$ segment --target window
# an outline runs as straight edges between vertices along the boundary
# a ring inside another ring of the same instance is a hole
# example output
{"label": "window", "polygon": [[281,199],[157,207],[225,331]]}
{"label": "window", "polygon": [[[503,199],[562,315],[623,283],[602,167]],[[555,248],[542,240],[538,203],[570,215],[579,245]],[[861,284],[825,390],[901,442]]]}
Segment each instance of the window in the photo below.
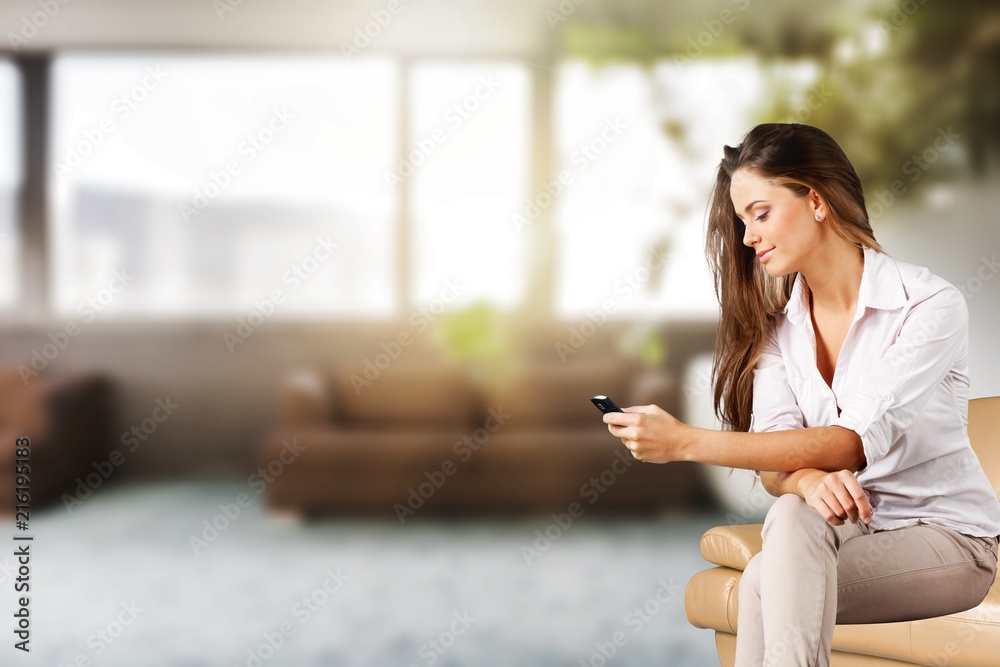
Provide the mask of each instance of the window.
{"label": "window", "polygon": [[22,180],[22,147],[20,142],[21,128],[20,110],[21,96],[19,76],[13,64],[6,60],[0,60],[0,308],[9,309],[15,306],[21,295],[19,254],[20,240],[18,229],[18,197]]}
{"label": "window", "polygon": [[[557,260],[556,310],[561,316],[582,317],[598,308],[613,316],[649,316],[682,319],[714,319],[718,308],[704,250],[704,223],[708,200],[724,144],[735,145],[753,122],[766,71],[755,59],[704,60],[683,64],[664,60],[648,70],[636,65],[611,65],[599,68],[577,61],[566,62],[559,70],[554,113],[561,172],[568,175],[569,185],[556,206]],[[808,86],[808,77],[794,79]]]}
{"label": "window", "polygon": [[100,311],[113,315],[169,316],[242,314],[279,292],[278,316],[385,316],[397,310],[395,229],[397,200],[385,175],[392,170],[398,142],[398,71],[390,59],[358,58],[349,64],[339,57],[213,56],[144,53],[104,55],[69,53],[56,58],[53,69],[52,189],[54,193],[51,263],[56,314],[73,314],[89,299],[101,294]]}
{"label": "window", "polygon": [[[532,70],[523,64],[501,60],[418,60],[404,70],[390,57],[250,56],[67,53],[57,56],[53,67],[52,208],[50,261],[55,315],[72,314],[101,294],[100,312],[127,317],[238,316],[279,292],[278,317],[393,317],[448,296],[452,306],[484,300],[504,309],[523,304],[531,289],[529,267],[539,236],[521,233],[516,220],[532,223],[539,207],[551,208],[554,227],[554,316],[576,318],[611,304],[613,317],[714,319],[718,312],[704,251],[704,215],[722,144],[735,144],[753,122],[765,78],[779,70],[751,59],[662,61],[652,67],[567,61],[558,68],[552,114],[557,171],[543,175],[545,194],[528,190],[537,148],[531,144]],[[15,298],[17,270],[7,261],[0,305]],[[814,75],[791,70],[777,74],[804,91]],[[16,259],[16,240],[8,230],[0,253]],[[17,165],[0,174],[3,186],[14,192]]]}
{"label": "window", "polygon": [[512,307],[524,299],[528,286],[527,246],[510,221],[511,213],[523,207],[527,194],[530,147],[530,78],[525,65],[485,62],[481,63],[421,63],[414,66],[411,83],[410,147],[400,161],[401,173],[410,173],[413,219],[413,249],[412,276],[415,302],[423,305],[440,297],[450,279],[462,289],[456,300],[457,304],[484,300],[500,307]]}

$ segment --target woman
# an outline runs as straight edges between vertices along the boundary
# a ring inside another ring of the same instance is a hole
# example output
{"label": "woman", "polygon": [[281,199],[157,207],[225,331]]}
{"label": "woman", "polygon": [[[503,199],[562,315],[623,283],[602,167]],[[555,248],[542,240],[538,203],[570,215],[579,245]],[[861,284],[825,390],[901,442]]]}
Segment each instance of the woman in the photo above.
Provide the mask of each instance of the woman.
{"label": "woman", "polygon": [[688,460],[753,470],[776,500],[764,519],[762,551],[751,559],[740,581],[736,665],[829,665],[834,623],[875,623],[918,619],[964,611],[982,602],[996,575],[1000,504],[968,441],[968,313],[964,297],[953,285],[923,268],[889,258],[875,239],[867,215],[861,183],[845,154],[829,135],[813,126],[794,124],[762,124],[750,130],[737,147],[725,146],[710,204],[706,248],[722,310],[713,371],[715,409],[726,431],[689,427],[656,406],[637,406],[603,416],[612,434],[620,438],[637,459],[650,462]]}

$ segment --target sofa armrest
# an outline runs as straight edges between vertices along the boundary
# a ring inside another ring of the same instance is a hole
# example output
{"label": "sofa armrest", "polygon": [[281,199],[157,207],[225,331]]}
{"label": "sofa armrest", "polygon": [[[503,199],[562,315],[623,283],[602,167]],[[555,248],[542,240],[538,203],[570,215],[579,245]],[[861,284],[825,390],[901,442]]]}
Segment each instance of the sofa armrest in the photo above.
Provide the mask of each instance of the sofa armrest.
{"label": "sofa armrest", "polygon": [[703,557],[708,561],[714,564],[742,571],[754,555],[761,551],[762,547],[761,530],[764,524],[746,524],[742,525],[716,526],[710,529],[702,536],[700,543],[700,550]]}
{"label": "sofa armrest", "polygon": [[314,370],[299,370],[290,374],[282,381],[279,391],[279,423],[284,427],[316,427],[330,425],[330,391],[321,373]]}

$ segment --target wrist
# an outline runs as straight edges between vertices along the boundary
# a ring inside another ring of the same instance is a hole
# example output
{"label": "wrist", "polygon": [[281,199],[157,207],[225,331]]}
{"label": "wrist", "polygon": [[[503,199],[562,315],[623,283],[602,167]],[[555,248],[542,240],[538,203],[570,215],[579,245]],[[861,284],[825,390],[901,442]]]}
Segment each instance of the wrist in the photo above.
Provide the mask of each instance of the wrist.
{"label": "wrist", "polygon": [[681,438],[679,439],[680,445],[677,452],[679,461],[698,461],[696,454],[699,450],[699,437],[702,429],[688,425],[682,424]]}
{"label": "wrist", "polygon": [[822,476],[826,474],[824,471],[810,468],[811,469],[802,469],[793,473],[795,475],[794,484],[794,492],[804,499],[808,496],[811,485],[817,476]]}

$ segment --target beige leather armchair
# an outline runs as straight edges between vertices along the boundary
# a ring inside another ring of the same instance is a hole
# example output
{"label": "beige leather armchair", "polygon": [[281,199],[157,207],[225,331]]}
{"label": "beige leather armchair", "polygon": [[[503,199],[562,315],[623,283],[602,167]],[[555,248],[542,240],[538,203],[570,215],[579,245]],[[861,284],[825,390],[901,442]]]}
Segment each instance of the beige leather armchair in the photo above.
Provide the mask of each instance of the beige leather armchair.
{"label": "beige leather armchair", "polygon": [[[952,667],[1000,667],[1000,575],[982,603],[971,610],[946,616],[907,622],[861,625],[837,625],[833,637],[832,666],[837,667],[880,667],[920,665],[948,665]],[[738,584],[743,570],[748,562],[762,547],[760,531],[763,524],[716,526],[705,533],[700,544],[702,556],[717,567],[700,572],[693,577],[686,588],[685,609],[689,622],[696,627],[714,630],[721,666],[734,666],[738,608]],[[1000,396],[970,400],[968,432],[971,442],[987,475],[996,489],[1000,482]]]}

